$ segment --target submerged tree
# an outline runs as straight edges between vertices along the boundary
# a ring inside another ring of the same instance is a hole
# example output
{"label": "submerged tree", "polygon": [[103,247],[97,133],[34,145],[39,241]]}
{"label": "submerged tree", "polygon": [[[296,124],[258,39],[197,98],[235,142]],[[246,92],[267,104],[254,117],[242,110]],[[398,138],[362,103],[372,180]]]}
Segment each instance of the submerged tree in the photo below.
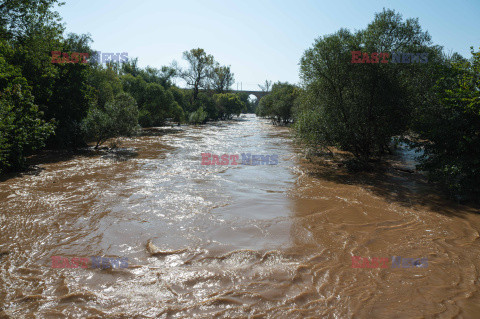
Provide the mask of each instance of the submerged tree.
{"label": "submerged tree", "polygon": [[138,109],[135,101],[128,93],[122,93],[115,97],[113,101],[107,102],[104,109],[97,107],[90,109],[87,116],[83,122],[84,129],[87,136],[96,142],[95,148],[97,148],[108,139],[117,136],[130,136],[135,133],[138,123]]}
{"label": "submerged tree", "polygon": [[292,121],[293,117],[293,109],[300,92],[298,87],[291,84],[278,82],[273,85],[271,93],[261,98],[258,109],[257,115],[270,118],[274,124],[281,124],[285,125]]}
{"label": "submerged tree", "polygon": [[205,123],[206,120],[208,116],[207,111],[206,113],[203,109],[203,107],[199,107],[196,111],[190,114],[189,118],[189,122],[193,124],[200,124]]}
{"label": "submerged tree", "polygon": [[233,115],[239,116],[242,111],[246,108],[246,103],[242,102],[237,94],[231,93],[222,93],[214,95],[215,104],[217,112],[218,117],[223,120],[227,119],[231,119]]}

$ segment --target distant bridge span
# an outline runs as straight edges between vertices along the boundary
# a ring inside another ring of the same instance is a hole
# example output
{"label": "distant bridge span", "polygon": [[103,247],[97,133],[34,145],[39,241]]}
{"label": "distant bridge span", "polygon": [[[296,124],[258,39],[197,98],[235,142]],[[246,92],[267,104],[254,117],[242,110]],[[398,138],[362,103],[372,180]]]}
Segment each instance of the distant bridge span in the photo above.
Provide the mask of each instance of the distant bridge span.
{"label": "distant bridge span", "polygon": [[245,90],[232,90],[229,92],[236,93],[245,93],[249,95],[254,95],[257,99],[256,104],[257,102],[257,105],[261,98],[269,94],[270,92],[261,91]]}
{"label": "distant bridge span", "polygon": [[[267,91],[249,90],[233,90],[231,89],[225,92],[234,93],[245,93],[249,95],[254,95],[257,99],[255,103],[256,103],[257,106],[261,98],[271,93],[270,91],[265,92]],[[209,90],[201,89],[198,91],[203,92],[207,91]],[[184,90],[190,90],[192,89],[182,88]]]}

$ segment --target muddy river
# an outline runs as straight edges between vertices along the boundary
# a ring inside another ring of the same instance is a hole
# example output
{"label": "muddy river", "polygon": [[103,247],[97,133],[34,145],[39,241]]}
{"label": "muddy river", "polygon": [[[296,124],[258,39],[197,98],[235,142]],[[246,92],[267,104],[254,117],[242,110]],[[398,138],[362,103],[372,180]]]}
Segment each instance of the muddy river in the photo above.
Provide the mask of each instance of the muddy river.
{"label": "muddy river", "polygon": [[[114,152],[103,151],[40,157],[38,163],[27,173],[1,178],[0,186],[0,318],[480,318],[480,214],[478,209],[453,203],[443,198],[416,173],[389,168],[380,173],[346,174],[343,167],[324,161],[305,159],[286,128],[273,127],[265,120],[248,114],[239,120],[199,126],[186,126],[153,130],[140,137],[119,140],[121,148]],[[202,165],[202,153],[238,155],[244,154],[278,156],[278,163],[267,165]],[[92,257],[123,262],[108,268],[95,264]],[[86,257],[90,263],[79,266],[72,261]],[[374,258],[389,259],[384,266],[375,265]],[[407,258],[421,258],[422,262],[403,263]],[[402,260],[402,266],[391,261],[394,256]]]}

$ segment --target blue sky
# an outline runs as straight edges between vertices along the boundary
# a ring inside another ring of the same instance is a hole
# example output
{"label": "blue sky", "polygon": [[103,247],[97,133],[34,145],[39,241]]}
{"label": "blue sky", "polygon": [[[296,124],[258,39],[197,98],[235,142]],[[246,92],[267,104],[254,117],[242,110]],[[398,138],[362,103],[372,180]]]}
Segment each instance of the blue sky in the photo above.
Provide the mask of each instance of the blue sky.
{"label": "blue sky", "polygon": [[429,0],[383,0],[294,1],[244,0],[240,1],[194,0],[165,1],[161,0],[84,0],[70,1],[66,0],[66,4],[58,9],[66,26],[66,32],[90,33],[94,41],[93,48],[103,52],[128,52],[128,57],[138,57],[140,65],[158,67],[168,65],[174,60],[182,64],[182,52],[194,48],[201,47],[211,54],[222,64],[231,65],[237,83],[242,83],[243,89],[258,89],[258,85],[266,80],[298,82],[298,63],[304,51],[320,36],[332,33],[344,26],[352,31],[365,28],[374,18],[374,13],[386,8],[394,9],[406,18],[418,18],[423,29],[429,32],[434,43],[444,46],[446,52],[458,52],[464,56],[469,56],[470,46],[480,47],[480,0],[461,1]]}

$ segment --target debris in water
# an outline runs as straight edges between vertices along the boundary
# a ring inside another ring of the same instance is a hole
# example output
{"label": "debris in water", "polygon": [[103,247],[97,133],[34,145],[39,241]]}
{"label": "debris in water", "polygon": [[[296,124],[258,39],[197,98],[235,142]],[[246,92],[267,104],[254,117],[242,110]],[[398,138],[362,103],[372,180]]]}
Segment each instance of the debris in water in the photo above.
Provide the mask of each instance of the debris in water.
{"label": "debris in water", "polygon": [[187,248],[175,250],[161,250],[160,248],[153,244],[151,240],[148,240],[146,247],[148,252],[152,255],[161,255],[178,254],[187,251]]}

